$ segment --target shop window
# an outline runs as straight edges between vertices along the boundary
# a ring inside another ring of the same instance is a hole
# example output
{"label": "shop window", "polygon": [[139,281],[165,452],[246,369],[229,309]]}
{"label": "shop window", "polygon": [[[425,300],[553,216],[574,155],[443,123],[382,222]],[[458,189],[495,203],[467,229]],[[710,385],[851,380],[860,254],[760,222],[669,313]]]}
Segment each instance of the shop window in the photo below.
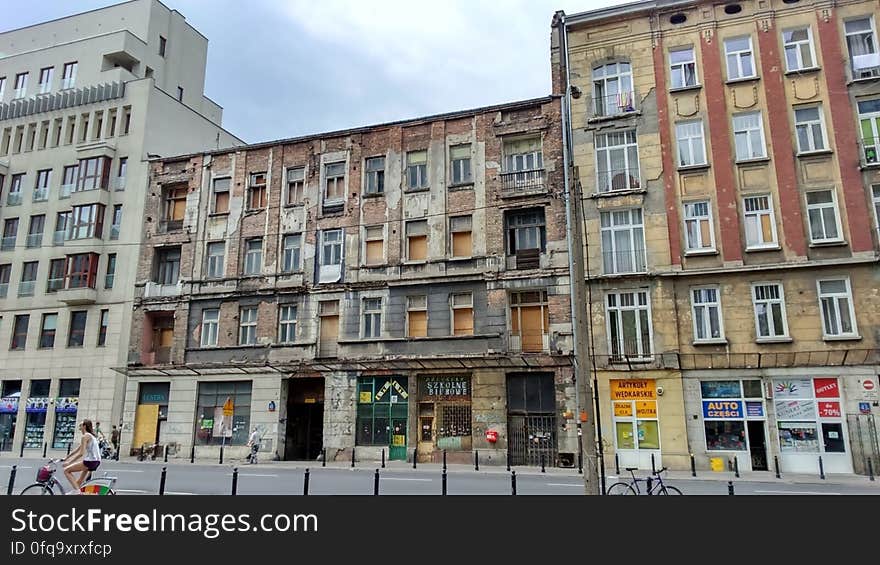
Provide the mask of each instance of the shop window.
{"label": "shop window", "polygon": [[[195,433],[197,445],[245,445],[250,431],[252,381],[227,381],[225,382],[200,382],[198,388],[197,420]],[[223,406],[230,401],[233,406],[233,415],[231,419],[223,416]]]}
{"label": "shop window", "polygon": [[847,443],[843,428],[843,412],[840,391],[840,381],[835,377],[817,378],[783,378],[773,379],[773,394],[781,455],[796,453],[809,453],[818,454],[847,452]]}
{"label": "shop window", "polygon": [[408,398],[407,381],[405,377],[358,377],[357,420],[356,445],[390,446],[406,450],[407,422],[407,406]]}

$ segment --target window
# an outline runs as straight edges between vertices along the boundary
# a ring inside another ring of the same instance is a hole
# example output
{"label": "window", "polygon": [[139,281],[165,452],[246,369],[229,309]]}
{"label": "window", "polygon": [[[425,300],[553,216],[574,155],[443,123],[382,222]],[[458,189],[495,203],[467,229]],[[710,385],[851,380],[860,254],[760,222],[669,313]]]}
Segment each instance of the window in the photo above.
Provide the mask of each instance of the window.
{"label": "window", "polygon": [[427,337],[428,333],[427,328],[427,320],[428,316],[427,303],[427,296],[422,295],[418,296],[407,296],[407,302],[406,337]]}
{"label": "window", "polygon": [[336,282],[340,280],[341,276],[343,257],[343,230],[339,229],[320,231],[321,239],[321,244],[319,270],[319,282],[323,283]]}
{"label": "window", "polygon": [[93,205],[77,206],[73,207],[70,239],[80,239],[95,238],[100,239],[102,236],[103,227],[104,205],[100,204],[91,204]]}
{"label": "window", "polygon": [[842,241],[842,235],[839,229],[839,219],[835,191],[831,190],[806,192],[807,209],[812,243],[837,242]]}
{"label": "window", "polygon": [[5,93],[5,89],[6,77],[4,76],[0,76],[0,100],[2,100]]}
{"label": "window", "polygon": [[720,300],[720,287],[692,288],[692,309],[694,329],[694,342],[720,340],[724,337]]}
{"label": "window", "polygon": [[18,292],[18,296],[33,296],[34,292],[35,284],[37,277],[38,265],[38,261],[24,262]]}
{"label": "window", "polygon": [[880,75],[880,53],[878,53],[876,37],[872,17],[865,17],[844,22],[845,33],[851,66],[853,79],[868,78]]}
{"label": "window", "polygon": [[246,240],[245,245],[245,252],[244,275],[259,275],[262,270],[262,262],[263,242],[262,238],[255,238]]}
{"label": "window", "polygon": [[287,169],[287,188],[285,196],[285,205],[289,206],[303,203],[305,178],[305,167],[296,167]]}
{"label": "window", "polygon": [[105,289],[112,289],[114,285],[115,280],[115,276],[116,264],[117,257],[116,253],[110,253],[107,257],[107,266],[105,276],[105,284],[104,282]]}
{"label": "window", "polygon": [[51,180],[51,169],[37,171],[36,180],[34,189],[33,200],[35,202],[45,201],[48,200],[49,187]]}
{"label": "window", "polygon": [[756,335],[758,340],[769,339],[787,338],[788,334],[784,293],[782,285],[778,283],[755,283],[752,287],[752,294],[756,326]]}
{"label": "window", "polygon": [[77,67],[77,62],[70,62],[64,64],[62,76],[62,82],[61,89],[70,89],[74,87],[76,81]]}
{"label": "window", "polygon": [[702,165],[706,164],[706,154],[704,140],[704,133],[702,120],[678,123],[677,122],[676,127],[679,161],[679,167]]}
{"label": "window", "polygon": [[450,162],[452,174],[452,185],[463,184],[472,182],[471,159],[471,148],[470,144],[464,144],[450,147]]}
{"label": "window", "polygon": [[68,232],[72,224],[72,211],[64,211],[62,212],[58,212],[56,218],[55,230],[53,236],[53,245],[59,246],[64,244],[64,242],[70,235]]}
{"label": "window", "polygon": [[731,38],[724,41],[727,64],[727,68],[728,80],[733,80],[749,78],[756,76],[752,48],[752,41],[750,36]]}
{"label": "window", "polygon": [[225,264],[225,242],[220,241],[216,242],[209,242],[206,247],[206,278],[215,279],[223,277]]}
{"label": "window", "polygon": [[427,161],[427,150],[420,150],[418,151],[411,151],[406,154],[406,163],[407,189],[413,189],[428,188]]}
{"label": "window", "polygon": [[452,314],[452,335],[474,335],[473,303],[473,297],[472,293],[457,293],[450,296]]}
{"label": "window", "polygon": [[425,261],[427,257],[428,225],[427,220],[406,221],[406,237],[407,241],[406,252],[406,259],[409,261]]}
{"label": "window", "polygon": [[27,94],[27,90],[28,72],[17,74],[15,78],[14,89],[14,99],[24,98]]}
{"label": "window", "polygon": [[171,248],[159,248],[156,252],[156,276],[155,283],[162,285],[174,285],[178,284],[180,277],[180,268],[181,250],[178,246]]}
{"label": "window", "polygon": [[177,184],[175,185],[167,186],[162,189],[165,226],[167,230],[176,230],[182,228],[186,210],[186,202],[188,189],[185,184]]}
{"label": "window", "polygon": [[219,309],[207,309],[202,311],[202,322],[200,343],[201,347],[216,347],[218,343],[219,321]]}
{"label": "window", "polygon": [[106,340],[109,323],[109,309],[102,309],[100,313],[98,335],[97,342],[97,346],[100,347],[104,346],[106,344]]}
{"label": "window", "polygon": [[292,343],[295,341],[296,331],[297,305],[281,305],[279,311],[279,328],[278,341],[281,343]]}
{"label": "window", "polygon": [[546,290],[510,293],[510,345],[512,351],[533,352],[543,352],[550,343],[546,340],[549,329],[549,305]]}
{"label": "window", "polygon": [[112,221],[110,233],[110,239],[115,240],[119,239],[120,232],[121,228],[122,212],[122,204],[114,205]]}
{"label": "window", "polygon": [[621,360],[629,358],[646,358],[652,356],[652,347],[650,313],[647,291],[637,291],[609,293],[606,298],[607,322],[609,341],[609,350],[613,360]]}
{"label": "window", "polygon": [[381,225],[377,226],[364,227],[364,253],[366,265],[379,265],[384,263],[384,226]]}
{"label": "window", "polygon": [[63,170],[63,175],[61,188],[59,198],[68,198],[75,189],[77,180],[78,165],[74,165],[70,166],[65,166]]}
{"label": "window", "polygon": [[0,242],[0,250],[10,250],[14,249],[16,242],[19,222],[18,218],[9,218],[4,221],[4,226],[2,242]]}
{"label": "window", "polygon": [[40,247],[42,244],[45,222],[45,214],[31,216],[28,234],[26,242],[26,246],[29,248],[33,248]]}
{"label": "window", "polygon": [[57,327],[58,313],[47,313],[42,315],[42,319],[39,342],[38,348],[42,348],[49,349],[54,347],[55,338]]}
{"label": "window", "polygon": [[810,26],[783,31],[783,39],[787,70],[790,71],[798,71],[816,67],[815,56],[812,40],[812,35]]}
{"label": "window", "polygon": [[363,301],[363,307],[362,318],[363,322],[362,329],[362,337],[366,339],[373,338],[377,338],[381,337],[381,322],[382,298],[365,298]]}
{"label": "window", "polygon": [[247,205],[249,210],[253,210],[265,208],[267,204],[266,173],[252,173],[249,178],[248,193],[248,198]]}
{"label": "window", "polygon": [[694,50],[693,46],[670,50],[669,57],[670,63],[671,85],[671,89],[684,88],[698,85],[698,81]]}
{"label": "window", "polygon": [[25,175],[22,173],[11,175],[10,190],[7,199],[7,206],[13,206],[20,205],[22,201],[23,183]]}
{"label": "window", "polygon": [[95,288],[96,284],[97,268],[99,255],[96,253],[81,253],[67,256],[66,271],[66,288],[70,289],[79,288]]}
{"label": "window", "polygon": [[503,145],[504,159],[504,167],[503,172],[508,173],[521,173],[543,169],[543,156],[541,139],[538,136],[524,139],[505,140]]}
{"label": "window", "polygon": [[211,213],[216,214],[229,213],[230,189],[231,178],[220,178],[218,179],[214,179],[212,189],[212,200]]}
{"label": "window", "polygon": [[[251,416],[252,381],[220,381],[218,382],[200,382],[198,388],[198,403],[194,434],[197,445],[246,445],[251,429]],[[231,402],[234,408],[231,422],[223,416],[223,407],[227,400]]]}
{"label": "window", "polygon": [[516,256],[516,269],[538,268],[540,264],[540,254],[545,250],[546,240],[546,229],[544,212],[543,208],[537,208],[507,212],[505,218],[507,233],[507,242],[508,254]]}
{"label": "window", "polygon": [[699,201],[701,202],[684,203],[685,228],[686,244],[687,251],[714,251],[715,247],[714,240],[714,226],[712,220],[712,209],[710,201]]}
{"label": "window", "polygon": [[760,112],[752,112],[748,113],[736,114],[733,117],[733,124],[735,143],[736,157],[737,161],[765,158],[766,152],[763,129],[763,125]]}
{"label": "window", "polygon": [[70,314],[70,320],[67,347],[83,347],[87,320],[87,311],[72,311]]}
{"label": "window", "polygon": [[11,276],[11,272],[12,264],[4,264],[0,266],[0,298],[6,298],[8,293],[9,283]]}
{"label": "window", "polygon": [[465,215],[450,217],[450,236],[451,240],[450,244],[452,257],[459,258],[471,257],[473,253],[472,238],[472,215]]}
{"label": "window", "polygon": [[325,204],[335,205],[343,203],[345,196],[345,162],[341,163],[334,163],[325,165],[325,181],[324,200]]}
{"label": "window", "polygon": [[618,210],[600,213],[601,238],[604,272],[610,274],[641,272],[646,271],[646,256],[642,209]]}
{"label": "window", "polygon": [[822,320],[823,333],[825,338],[834,337],[857,337],[858,331],[853,307],[852,296],[849,278],[817,280]]}
{"label": "window", "polygon": [[799,153],[804,153],[824,150],[827,146],[825,139],[824,123],[821,105],[817,106],[797,108],[794,111]]}
{"label": "window", "polygon": [[284,236],[283,241],[283,249],[282,272],[289,273],[301,270],[300,263],[302,239],[302,234],[289,234]]}
{"label": "window", "polygon": [[395,446],[406,446],[407,413],[406,400],[408,394],[406,377],[394,376],[383,376],[379,377],[358,377],[357,382],[356,445]]}
{"label": "window", "polygon": [[167,42],[165,37],[159,36],[159,43],[158,52],[159,56],[164,57],[165,57],[166,49]]}
{"label": "window", "polygon": [[747,249],[756,249],[777,246],[775,221],[771,198],[768,194],[760,196],[754,196],[744,197],[743,203]]}
{"label": "window", "polygon": [[366,177],[366,194],[384,194],[384,179],[385,157],[374,157],[366,159],[365,167]]}
{"label": "window", "polygon": [[121,157],[119,160],[118,175],[117,173],[116,184],[115,190],[119,191],[124,190],[127,171],[127,157]]}
{"label": "window", "polygon": [[594,116],[612,116],[627,112],[635,111],[635,104],[631,66],[627,61],[602,65],[593,68],[592,73],[593,80]]}
{"label": "window", "polygon": [[84,159],[79,160],[77,183],[74,191],[84,191],[98,189],[107,189],[108,185],[111,162],[109,158],[103,157],[96,157],[92,158]]}
{"label": "window", "polygon": [[39,76],[38,91],[39,94],[44,94],[50,92],[54,68],[52,67],[48,67],[40,70]]}
{"label": "window", "polygon": [[29,315],[25,314],[26,315],[16,315],[14,318],[12,337],[10,348],[12,350],[24,350],[26,346],[27,336],[29,321]]}
{"label": "window", "polygon": [[256,344],[257,313],[258,311],[256,307],[240,308],[239,317],[239,345],[252,345]]}
{"label": "window", "polygon": [[636,130],[627,130],[596,135],[595,139],[597,172],[597,184],[599,193],[605,193],[615,191],[637,189],[641,187]]}
{"label": "window", "polygon": [[55,292],[64,288],[66,271],[66,259],[52,259],[50,262],[46,292],[49,293]]}

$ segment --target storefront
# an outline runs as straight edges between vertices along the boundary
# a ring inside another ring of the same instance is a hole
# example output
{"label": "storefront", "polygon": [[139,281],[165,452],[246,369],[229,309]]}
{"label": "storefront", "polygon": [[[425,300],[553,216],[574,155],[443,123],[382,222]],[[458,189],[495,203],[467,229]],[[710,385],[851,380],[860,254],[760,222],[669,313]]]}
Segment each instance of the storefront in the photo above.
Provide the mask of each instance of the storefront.
{"label": "storefront", "polygon": [[376,377],[358,377],[358,390],[356,416],[356,446],[387,447],[390,460],[407,460],[407,441],[408,399],[407,377],[397,376],[378,376]]}
{"label": "storefront", "polygon": [[709,458],[722,458],[724,466],[734,456],[739,469],[743,471],[768,471],[768,460],[766,426],[766,414],[762,391],[762,382],[756,378],[746,380],[705,380],[700,382],[701,408],[706,451]]}
{"label": "storefront", "polygon": [[614,446],[621,468],[632,467],[643,469],[652,469],[652,455],[656,469],[662,466],[661,459],[660,430],[657,403],[657,392],[656,381],[652,379],[611,379],[610,384],[614,432]]}
{"label": "storefront", "polygon": [[58,397],[55,401],[55,417],[54,432],[52,442],[52,449],[65,449],[73,443],[76,430],[76,426],[78,405],[78,396],[70,396],[68,397]]}
{"label": "storefront", "polygon": [[26,405],[26,422],[24,440],[24,449],[42,449],[45,431],[46,418],[50,402],[50,397],[28,397]]}
{"label": "storefront", "polygon": [[170,382],[145,382],[140,384],[138,394],[138,402],[135,415],[134,432],[131,447],[133,451],[139,449],[144,445],[161,444],[162,428],[167,418],[167,408],[169,401]]}
{"label": "storefront", "polygon": [[456,453],[471,451],[473,445],[471,399],[471,376],[434,375],[418,377],[419,407],[419,425],[418,452],[420,461],[437,461],[444,451],[450,452],[454,460]]}
{"label": "storefront", "polygon": [[5,396],[0,399],[0,451],[12,451],[19,406],[19,396]]}
{"label": "storefront", "polygon": [[[198,387],[198,402],[196,416],[195,445],[230,445],[241,446],[246,445],[250,432],[252,397],[252,381],[218,381],[214,382],[199,382]],[[160,417],[157,428],[157,443],[164,441],[164,422],[167,417],[167,407],[158,406],[157,412]],[[232,412],[231,416],[226,414],[230,408]],[[165,418],[161,417],[164,411]]]}

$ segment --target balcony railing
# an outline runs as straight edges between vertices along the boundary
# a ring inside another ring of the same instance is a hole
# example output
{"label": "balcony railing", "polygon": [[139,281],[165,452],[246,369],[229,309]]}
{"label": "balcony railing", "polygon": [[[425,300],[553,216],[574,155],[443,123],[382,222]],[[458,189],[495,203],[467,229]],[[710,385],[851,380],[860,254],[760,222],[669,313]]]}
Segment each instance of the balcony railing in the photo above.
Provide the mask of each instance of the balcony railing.
{"label": "balcony railing", "polygon": [[18,292],[18,296],[33,296],[35,287],[35,281],[21,281],[19,285]]}
{"label": "balcony railing", "polygon": [[549,351],[549,335],[542,330],[533,330],[523,329],[518,331],[511,331],[509,334],[509,349],[511,352],[524,353],[540,353]]}
{"label": "balcony railing", "polygon": [[109,238],[112,240],[116,240],[119,239],[120,231],[120,225],[111,225]]}
{"label": "balcony railing", "polygon": [[545,173],[544,169],[536,169],[523,171],[505,172],[500,175],[502,183],[502,196],[516,196],[526,194],[542,193],[546,191],[545,184]]}
{"label": "balcony railing", "polygon": [[74,88],[75,84],[75,77],[68,77],[62,79],[61,88],[63,90]]}
{"label": "balcony railing", "polygon": [[637,103],[636,96],[634,91],[627,91],[619,93],[595,97],[593,99],[593,118],[617,116],[637,111]]}
{"label": "balcony railing", "polygon": [[7,283],[0,283],[0,298],[6,298],[8,291],[9,284]]}
{"label": "balcony railing", "polygon": [[619,252],[603,251],[603,270],[604,274],[618,274],[641,273],[646,272],[646,254],[644,249],[639,249],[632,251],[623,251]]}
{"label": "balcony railing", "polygon": [[35,190],[33,196],[33,202],[39,202],[48,200],[48,196],[49,192],[48,188],[40,188]]}
{"label": "balcony railing", "polygon": [[34,248],[42,246],[43,232],[38,233],[28,234],[26,240],[26,248]]}
{"label": "balcony railing", "polygon": [[60,188],[59,198],[69,198],[75,187],[74,182],[69,184],[62,184]]}
{"label": "balcony railing", "polygon": [[10,192],[7,197],[7,206],[16,206],[22,203],[22,192]]}
{"label": "balcony railing", "polygon": [[634,190],[641,188],[640,173],[638,168],[617,169],[619,170],[598,171],[597,186],[598,192],[601,194],[612,192]]}
{"label": "balcony railing", "polygon": [[112,182],[113,189],[117,191],[121,191],[125,189],[126,185],[126,177],[122,176],[114,178]]}
{"label": "balcony railing", "polygon": [[[620,351],[620,345],[616,342],[612,344],[612,350],[608,360],[612,363],[645,362],[652,361],[653,357],[649,343],[642,342],[632,339],[625,339],[622,344],[623,348]],[[628,328],[624,327],[623,332],[628,333]],[[638,350],[641,344],[641,352]]]}
{"label": "balcony railing", "polygon": [[62,277],[60,278],[49,278],[47,285],[47,292],[55,292],[64,288],[65,279]]}
{"label": "balcony railing", "polygon": [[16,243],[16,236],[11,236],[9,237],[4,237],[0,238],[0,250],[5,251],[14,250]]}
{"label": "balcony railing", "polygon": [[66,230],[58,230],[53,233],[53,245],[58,246],[63,246],[66,239],[66,234],[67,234]]}
{"label": "balcony railing", "polygon": [[115,274],[106,274],[105,277],[105,283],[104,281],[105,288],[109,289],[113,287],[115,279]]}

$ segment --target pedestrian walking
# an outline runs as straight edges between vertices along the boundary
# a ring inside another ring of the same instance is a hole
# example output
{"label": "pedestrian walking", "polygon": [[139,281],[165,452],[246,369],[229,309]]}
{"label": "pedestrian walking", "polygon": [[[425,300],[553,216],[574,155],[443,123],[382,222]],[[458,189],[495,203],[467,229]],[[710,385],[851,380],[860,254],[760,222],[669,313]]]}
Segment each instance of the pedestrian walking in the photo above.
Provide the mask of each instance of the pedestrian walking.
{"label": "pedestrian walking", "polygon": [[247,457],[247,462],[251,464],[257,464],[257,454],[259,450],[260,442],[261,440],[258,428],[254,427],[249,437],[247,444],[250,448],[250,451]]}

